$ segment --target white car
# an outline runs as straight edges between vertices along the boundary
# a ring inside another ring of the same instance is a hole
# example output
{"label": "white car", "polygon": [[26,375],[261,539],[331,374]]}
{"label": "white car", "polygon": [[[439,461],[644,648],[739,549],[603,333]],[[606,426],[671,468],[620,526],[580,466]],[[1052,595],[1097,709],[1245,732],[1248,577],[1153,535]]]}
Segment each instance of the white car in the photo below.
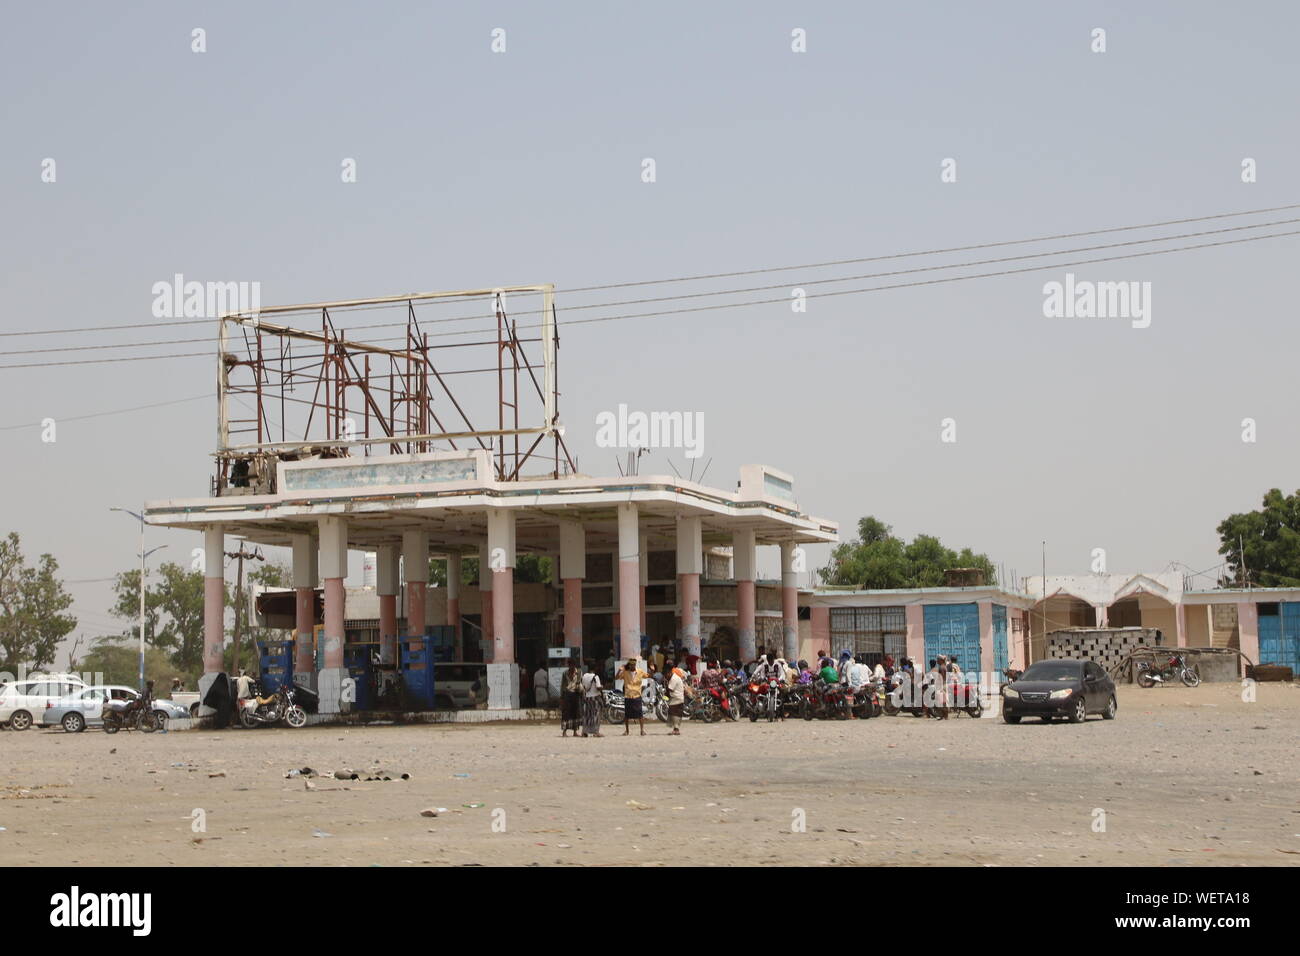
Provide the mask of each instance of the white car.
{"label": "white car", "polygon": [[486,706],[488,697],[487,666],[482,663],[434,663],[435,709],[476,709]]}
{"label": "white car", "polygon": [[74,675],[47,675],[0,685],[0,724],[5,724],[17,732],[30,728],[35,721],[35,715],[43,714],[54,702],[86,688],[84,681]]}
{"label": "white car", "polygon": [[[44,712],[40,721],[41,726],[50,727],[60,724],[67,733],[80,733],[88,726],[102,725],[104,704],[109,700],[131,701],[139,697],[139,693],[133,688],[123,685],[96,685],[81,688],[51,704]],[[160,721],[160,726],[165,728],[167,719],[188,717],[189,713],[184,707],[171,701],[154,699],[153,708]]]}

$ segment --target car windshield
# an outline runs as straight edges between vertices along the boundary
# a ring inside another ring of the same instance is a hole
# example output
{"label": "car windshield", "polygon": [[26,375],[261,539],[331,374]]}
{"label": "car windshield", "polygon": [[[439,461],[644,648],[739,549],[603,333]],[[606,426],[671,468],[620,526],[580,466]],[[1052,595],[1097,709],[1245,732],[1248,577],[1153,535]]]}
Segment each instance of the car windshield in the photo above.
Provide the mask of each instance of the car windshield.
{"label": "car windshield", "polygon": [[1024,681],[1066,681],[1079,678],[1080,668],[1078,662],[1070,661],[1046,661],[1033,664],[1024,673],[1020,679]]}

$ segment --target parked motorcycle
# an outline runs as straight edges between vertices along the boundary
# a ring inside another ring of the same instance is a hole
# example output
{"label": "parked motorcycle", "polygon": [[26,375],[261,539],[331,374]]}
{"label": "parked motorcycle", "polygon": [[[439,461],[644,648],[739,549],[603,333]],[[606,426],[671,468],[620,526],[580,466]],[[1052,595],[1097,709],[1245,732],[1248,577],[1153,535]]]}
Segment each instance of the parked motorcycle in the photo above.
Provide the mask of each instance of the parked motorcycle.
{"label": "parked motorcycle", "polygon": [[983,708],[977,684],[953,681],[949,684],[948,693],[948,700],[949,708],[963,711],[972,717],[981,718]]}
{"label": "parked motorcycle", "polygon": [[140,696],[127,700],[110,700],[105,702],[103,712],[103,731],[112,735],[122,729],[137,730],[150,734],[161,726],[159,716],[144,696]]}
{"label": "parked motorcycle", "polygon": [[302,728],[307,722],[305,710],[295,702],[295,691],[290,685],[283,685],[264,703],[258,696],[239,701],[239,721],[243,727],[250,728],[262,725],[274,724],[282,721],[292,728]]}
{"label": "parked motorcycle", "polygon": [[751,681],[747,686],[750,705],[750,711],[749,715],[751,722],[756,722],[760,716],[765,716],[769,722],[784,716],[780,713],[779,696],[779,688],[777,682],[764,680],[762,681]]}
{"label": "parked motorcycle", "polygon": [[1161,684],[1170,684],[1178,680],[1188,687],[1197,687],[1201,681],[1199,674],[1187,664],[1185,658],[1179,654],[1175,654],[1160,666],[1148,661],[1138,661],[1136,679],[1140,687],[1148,688]]}

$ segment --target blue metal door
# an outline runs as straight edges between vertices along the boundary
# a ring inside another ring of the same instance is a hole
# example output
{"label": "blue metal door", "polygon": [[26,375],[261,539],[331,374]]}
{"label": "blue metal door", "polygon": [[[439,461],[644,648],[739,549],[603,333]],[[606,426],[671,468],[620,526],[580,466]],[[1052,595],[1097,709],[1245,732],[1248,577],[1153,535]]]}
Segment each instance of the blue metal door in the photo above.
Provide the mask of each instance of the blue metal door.
{"label": "blue metal door", "polygon": [[993,643],[994,660],[993,665],[995,679],[1001,680],[1001,675],[1009,665],[1007,639],[1007,610],[1004,605],[992,605]]}
{"label": "blue metal door", "polygon": [[1260,614],[1258,620],[1260,663],[1278,664],[1291,667],[1295,671],[1300,671],[1300,602],[1280,602],[1277,615]]}
{"label": "blue metal door", "polygon": [[925,654],[924,669],[928,669],[929,661],[941,655],[949,657],[955,656],[967,682],[977,682],[980,669],[979,615],[977,603],[952,605],[928,605],[924,606]]}

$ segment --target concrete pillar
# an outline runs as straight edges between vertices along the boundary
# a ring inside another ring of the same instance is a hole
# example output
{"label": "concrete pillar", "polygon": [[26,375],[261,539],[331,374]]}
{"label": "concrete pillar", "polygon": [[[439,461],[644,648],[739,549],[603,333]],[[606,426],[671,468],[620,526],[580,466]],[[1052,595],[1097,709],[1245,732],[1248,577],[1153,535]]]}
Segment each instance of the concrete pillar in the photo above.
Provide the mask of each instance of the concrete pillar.
{"label": "concrete pillar", "polygon": [[787,661],[798,661],[798,583],[795,562],[797,547],[794,542],[785,542],[780,545],[781,559],[783,655]]}
{"label": "concrete pillar", "polygon": [[637,506],[632,503],[624,502],[617,506],[618,523],[619,639],[617,651],[622,660],[641,657],[640,626],[640,538]]}
{"label": "concrete pillar", "polygon": [[513,590],[513,573],[516,561],[515,512],[505,508],[490,508],[488,512],[488,561],[486,573],[480,572],[481,579],[490,577],[493,629],[492,658],[488,668],[489,710],[511,710],[519,708],[519,671],[515,661]]}
{"label": "concrete pillar", "polygon": [[[220,525],[206,528],[204,534],[204,610],[203,673],[200,679],[199,688],[201,702],[219,673],[224,670],[224,533]],[[200,716],[208,716],[216,712],[200,702]]]}
{"label": "concrete pillar", "polygon": [[[979,682],[983,688],[1000,682],[1002,676],[995,672],[994,631],[992,601],[979,601],[977,605],[978,609],[979,642],[980,652],[979,670],[980,674]],[[965,671],[969,669],[969,662],[959,661]],[[986,674],[991,676],[985,679]]]}
{"label": "concrete pillar", "polygon": [[925,643],[924,610],[923,606],[919,604],[910,604],[905,606],[905,617],[907,656],[915,663],[918,674],[925,672],[928,663],[925,658]]}
{"label": "concrete pillar", "polygon": [[810,610],[810,629],[812,641],[812,648],[808,660],[811,667],[815,670],[818,662],[812,658],[819,651],[832,652],[830,644],[831,639],[829,607],[824,605],[811,605]]}
{"label": "concrete pillar", "polygon": [[427,630],[426,608],[429,556],[429,541],[427,531],[416,530],[402,532],[402,561],[406,595],[406,633],[408,637],[422,637]]}
{"label": "concrete pillar", "polygon": [[1177,647],[1182,648],[1187,647],[1186,607],[1180,601],[1175,607],[1175,617],[1177,640]]}
{"label": "concrete pillar", "polygon": [[494,508],[488,512],[488,527],[489,575],[492,581],[491,587],[493,626],[493,661],[499,663],[513,663],[515,659],[513,593],[513,573],[516,562],[515,513],[510,509]]}
{"label": "concrete pillar", "polygon": [[679,629],[679,638],[689,653],[697,655],[701,654],[701,624],[700,577],[703,570],[702,545],[702,523],[700,517],[684,517],[677,520],[676,551],[676,562],[680,624]]}
{"label": "concrete pillar", "polygon": [[292,573],[295,592],[294,673],[301,678],[301,682],[310,688],[315,687],[314,637],[315,615],[315,589],[318,584],[316,542],[311,534],[294,534],[292,541]]}
{"label": "concrete pillar", "polygon": [[320,566],[324,592],[323,664],[317,678],[320,714],[334,714],[350,708],[351,695],[345,695],[344,681],[347,677],[344,662],[345,579],[347,572],[347,526],[345,518],[332,516],[320,518]]}
{"label": "concrete pillar", "polygon": [[481,640],[485,659],[490,661],[494,646],[493,606],[492,593],[493,584],[488,543],[484,541],[479,548],[479,566],[480,618]]}
{"label": "concrete pillar", "polygon": [[454,648],[453,656],[456,661],[464,661],[463,650],[460,605],[461,582],[463,570],[461,553],[447,554],[447,591],[446,624],[454,628],[453,644]]}
{"label": "concrete pillar", "polygon": [[1104,605],[1097,605],[1094,607],[1095,615],[1095,625],[1099,628],[1104,628],[1108,626],[1108,606]]}
{"label": "concrete pillar", "polygon": [[638,560],[640,617],[638,641],[648,633],[648,627],[646,601],[648,582],[649,557],[648,538],[643,529],[638,530],[640,540]]}
{"label": "concrete pillar", "polygon": [[585,531],[581,523],[565,521],[560,524],[560,542],[559,575],[563,585],[564,615],[564,646],[582,648],[583,582],[585,578]]}
{"label": "concrete pillar", "polygon": [[397,595],[401,587],[401,549],[395,544],[380,545],[377,554],[376,582],[379,601],[379,651],[381,664],[392,668],[397,662]]}
{"label": "concrete pillar", "polygon": [[755,536],[753,531],[744,530],[733,532],[733,566],[736,585],[737,625],[739,640],[740,656],[745,663],[752,661],[757,653],[755,608]]}
{"label": "concrete pillar", "polygon": [[1254,602],[1238,602],[1237,607],[1239,650],[1250,661],[1252,665],[1260,663],[1260,654],[1258,624],[1258,608]]}

